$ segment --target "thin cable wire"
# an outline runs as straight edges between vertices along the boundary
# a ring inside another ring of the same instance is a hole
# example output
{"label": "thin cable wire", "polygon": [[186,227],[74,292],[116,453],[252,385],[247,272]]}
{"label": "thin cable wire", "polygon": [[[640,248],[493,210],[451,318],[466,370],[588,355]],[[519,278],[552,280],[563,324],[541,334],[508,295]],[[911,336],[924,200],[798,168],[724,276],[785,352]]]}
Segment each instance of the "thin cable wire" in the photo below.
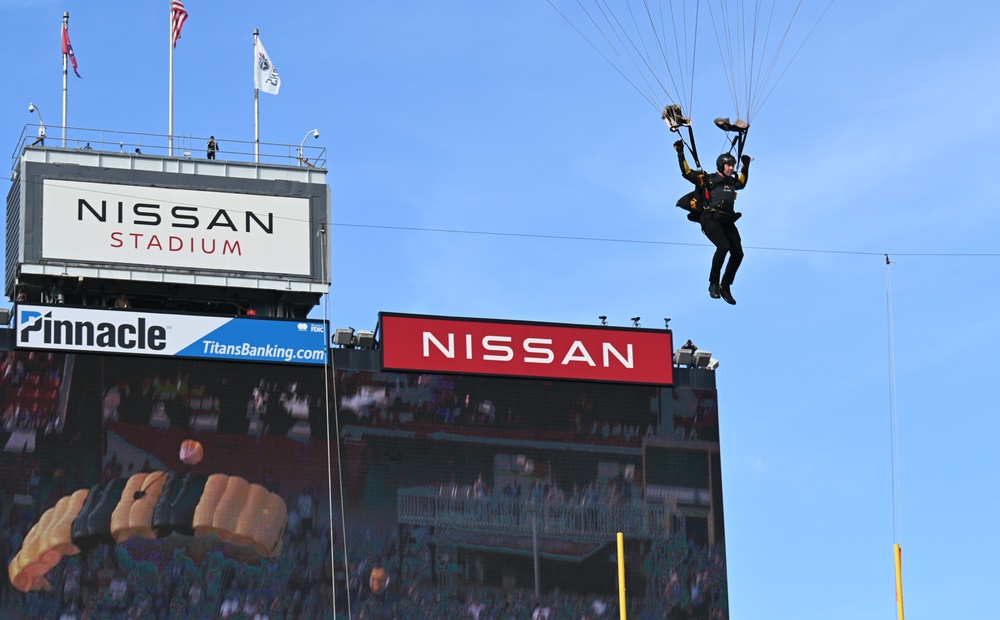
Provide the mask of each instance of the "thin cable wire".
{"label": "thin cable wire", "polygon": [[893,542],[901,546],[902,542],[900,463],[899,465],[899,425],[896,396],[896,375],[894,353],[894,334],[892,304],[891,269],[891,261],[886,253],[886,290],[889,380],[889,406],[892,502]]}
{"label": "thin cable wire", "polygon": [[[330,339],[329,327],[332,323],[332,313],[329,302],[329,293],[323,296],[322,309],[325,321],[324,334],[328,353],[327,362],[324,368],[324,396],[326,400],[326,413],[325,420],[327,451],[328,472],[332,470],[333,462],[332,452],[333,440],[330,433],[331,422],[329,413],[331,409],[330,404],[337,402],[336,382],[330,380],[336,372],[332,351],[329,346]],[[336,613],[336,599],[337,595],[336,580],[336,541],[334,523],[333,481],[332,476],[328,475],[328,515],[330,531],[331,574],[332,606],[331,612]],[[319,233],[323,238],[321,277],[325,282],[326,258],[328,254],[327,231],[323,228]],[[347,560],[345,519],[342,500],[340,504],[341,509],[342,539],[345,547],[344,562],[345,575],[349,575]],[[343,498],[343,486],[339,444],[337,450],[338,458],[339,496]],[[339,423],[334,413],[334,423],[337,427],[335,440],[339,441]],[[348,587],[347,606],[350,610],[350,595]],[[336,406],[333,409],[336,414]]]}
{"label": "thin cable wire", "polygon": [[[349,567],[347,542],[348,540],[344,499],[343,466],[343,457],[339,442],[340,434],[338,410],[339,406],[336,378],[336,365],[334,361],[333,349],[329,347],[330,340],[329,329],[333,319],[329,301],[329,292],[324,297],[324,311],[326,339],[328,350],[328,363],[324,370],[324,389],[326,397],[326,417],[327,439],[328,471],[332,469],[332,446],[336,440],[337,452],[337,461],[341,530],[341,536],[344,548],[343,567],[345,578],[348,614],[350,619],[352,609],[350,589],[351,574]],[[336,608],[336,573],[335,556],[336,546],[334,541],[332,476],[328,476],[331,543],[332,586],[334,594],[333,603]],[[328,250],[329,246],[325,229],[323,232],[324,246],[322,256],[322,270],[325,275],[325,267],[329,254]],[[330,437],[330,426],[331,410],[336,437]],[[332,611],[336,614],[335,607]]]}
{"label": "thin cable wire", "polygon": [[[331,226],[341,227],[379,229],[400,231],[489,236],[593,242],[600,243],[616,243],[702,247],[715,247],[710,244],[682,242],[575,236],[543,234],[434,228],[332,222]],[[775,247],[771,246],[744,246],[745,249],[807,253],[871,256],[884,256],[884,251],[863,251],[828,249]],[[1000,253],[911,253],[895,252],[894,255],[916,257],[1000,257]]]}
{"label": "thin cable wire", "polygon": [[[399,226],[372,224],[363,224],[330,222],[330,226],[438,233],[486,236],[509,237],[609,243],[618,243],[704,247],[711,247],[706,243],[696,243],[630,239],[509,232]],[[831,249],[748,246],[744,245],[744,249],[809,253],[882,256],[884,251],[856,251]],[[923,257],[999,257],[1000,253],[978,252],[949,253],[937,252],[892,252],[898,256]],[[311,225],[324,226],[324,222],[278,215],[274,213],[274,219],[295,222],[307,222]],[[177,202],[176,205],[213,209],[218,209],[216,205],[201,204],[190,202]],[[108,190],[105,195],[134,199],[139,197],[133,194],[120,193]],[[229,208],[226,212],[245,214],[249,211]],[[58,181],[48,180],[57,185]]]}

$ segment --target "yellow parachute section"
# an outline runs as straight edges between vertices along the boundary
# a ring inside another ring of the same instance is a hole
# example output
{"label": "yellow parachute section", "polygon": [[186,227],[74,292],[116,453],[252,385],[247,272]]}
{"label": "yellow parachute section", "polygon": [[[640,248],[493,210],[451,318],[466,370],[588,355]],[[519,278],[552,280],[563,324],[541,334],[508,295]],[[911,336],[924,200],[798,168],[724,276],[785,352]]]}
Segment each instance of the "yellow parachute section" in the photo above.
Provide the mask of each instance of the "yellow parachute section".
{"label": "yellow parachute section", "polygon": [[[190,484],[190,479],[176,476],[164,470],[132,475],[122,486],[119,481],[80,490],[60,499],[55,506],[45,512],[27,534],[21,548],[7,567],[11,583],[20,592],[52,588],[45,575],[66,556],[78,554],[96,539],[111,539],[118,544],[134,538],[151,539],[160,538],[175,532],[190,533],[197,537],[215,536],[230,544],[249,547],[262,556],[276,557],[281,554],[283,533],[287,519],[287,508],[283,499],[262,487],[237,476],[213,474],[202,484]],[[184,517],[185,511],[176,509],[177,500],[193,506],[193,518]],[[157,523],[162,514],[171,514],[171,523]],[[100,516],[112,506],[111,516]],[[167,493],[172,484],[179,488]],[[177,523],[178,513],[185,522]]]}

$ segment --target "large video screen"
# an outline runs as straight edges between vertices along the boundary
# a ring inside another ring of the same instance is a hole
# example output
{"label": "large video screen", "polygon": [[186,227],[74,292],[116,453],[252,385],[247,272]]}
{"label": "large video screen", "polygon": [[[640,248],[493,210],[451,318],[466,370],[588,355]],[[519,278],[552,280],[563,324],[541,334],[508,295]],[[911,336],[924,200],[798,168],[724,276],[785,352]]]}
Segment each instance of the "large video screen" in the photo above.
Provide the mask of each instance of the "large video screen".
{"label": "large video screen", "polygon": [[341,363],[337,371],[311,366],[133,356],[5,352],[0,397],[5,399],[4,451],[0,451],[0,532],[7,569],[0,578],[0,617],[7,618],[384,618],[619,618],[616,534],[624,534],[628,617],[726,619],[728,610],[717,397],[715,390],[647,385],[359,370]]}
{"label": "large video screen", "polygon": [[336,376],[351,605],[356,618],[618,618],[617,532],[623,532],[628,618],[729,618],[719,452],[718,409],[714,390],[636,385],[458,375],[341,371]]}

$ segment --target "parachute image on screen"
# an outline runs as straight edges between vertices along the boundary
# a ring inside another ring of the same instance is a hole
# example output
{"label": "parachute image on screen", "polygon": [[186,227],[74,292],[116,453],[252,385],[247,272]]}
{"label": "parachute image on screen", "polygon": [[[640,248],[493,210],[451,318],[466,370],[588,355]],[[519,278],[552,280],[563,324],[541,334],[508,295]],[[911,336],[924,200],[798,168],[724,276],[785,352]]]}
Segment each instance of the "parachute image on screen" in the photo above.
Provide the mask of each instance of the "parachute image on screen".
{"label": "parachute image on screen", "polygon": [[[7,552],[0,615],[5,618],[39,618],[74,610],[78,617],[201,618],[265,615],[270,617],[333,618],[333,566],[343,565],[343,536],[331,531],[330,465],[336,477],[336,444],[327,442],[325,380],[323,367],[77,354],[54,357],[52,376],[59,376],[66,411],[61,432],[40,432],[33,450],[0,452],[0,522]],[[18,351],[15,356],[23,361],[49,355]],[[331,504],[339,515],[339,492]],[[24,362],[26,377],[36,367]]]}
{"label": "parachute image on screen", "polygon": [[149,539],[166,537],[175,532],[198,536],[216,536],[221,540],[248,547],[263,556],[278,556],[281,549],[281,537],[287,518],[287,507],[281,498],[241,478],[217,474],[205,478],[160,471],[132,475],[128,480],[116,478],[89,489],[81,489],[59,500],[56,506],[46,511],[25,538],[21,549],[9,564],[10,584],[19,591],[50,590],[52,586],[44,576],[66,555],[75,555],[103,540],[123,543],[135,537]]}

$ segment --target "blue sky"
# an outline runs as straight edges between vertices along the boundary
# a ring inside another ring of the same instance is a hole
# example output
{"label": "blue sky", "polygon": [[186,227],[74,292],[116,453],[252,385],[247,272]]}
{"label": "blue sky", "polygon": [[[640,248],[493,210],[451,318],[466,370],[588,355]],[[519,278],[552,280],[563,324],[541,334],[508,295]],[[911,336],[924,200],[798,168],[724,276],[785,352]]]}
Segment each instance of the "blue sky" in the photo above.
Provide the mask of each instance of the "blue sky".
{"label": "blue sky", "polygon": [[[444,0],[349,3],[186,0],[189,18],[175,53],[175,134],[232,141],[253,139],[252,32],[256,27],[283,79],[280,96],[260,95],[261,140],[296,145],[315,127],[327,152],[332,201],[333,285],[326,312],[334,325],[373,329],[380,311],[593,324],[604,314],[612,324],[661,327],[668,316],[678,342],[691,338],[721,361],[718,372],[731,609],[733,618],[885,619],[894,616],[892,543],[902,542],[908,618],[977,617],[997,581],[1000,543],[988,535],[1000,502],[994,492],[1000,420],[991,384],[1000,369],[997,275],[1000,258],[995,162],[1000,121],[996,111],[999,4],[975,1],[949,7],[934,2],[882,3],[836,0],[755,121],[746,150],[757,159],[739,204],[746,257],[733,291],[737,307],[707,297],[710,246],[672,203],[690,187],[678,174],[669,132],[651,107],[543,0],[479,3]],[[70,75],[69,126],[166,134],[168,1],[0,0],[0,53],[6,61],[0,141],[14,151],[34,101],[55,136],[61,118],[60,20],[66,10],[82,79]],[[704,161],[712,161],[722,139],[711,118],[733,115],[728,93],[706,68],[697,81],[695,124]],[[887,284],[891,281],[899,439],[901,534],[893,534]],[[708,36],[701,56],[707,68],[717,60]]]}

